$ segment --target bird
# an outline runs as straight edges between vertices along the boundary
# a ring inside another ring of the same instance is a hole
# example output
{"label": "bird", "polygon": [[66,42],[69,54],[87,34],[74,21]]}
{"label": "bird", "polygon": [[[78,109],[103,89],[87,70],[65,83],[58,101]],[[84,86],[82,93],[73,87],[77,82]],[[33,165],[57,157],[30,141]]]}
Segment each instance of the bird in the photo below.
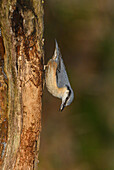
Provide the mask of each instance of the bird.
{"label": "bird", "polygon": [[62,57],[57,41],[55,39],[55,49],[54,54],[50,60],[48,62],[46,66],[45,64],[45,80],[46,86],[48,90],[52,95],[61,99],[62,99],[62,102],[60,107],[60,111],[64,111],[63,110],[66,106],[70,105],[74,98],[74,93],[71,87],[68,77],[65,67]]}

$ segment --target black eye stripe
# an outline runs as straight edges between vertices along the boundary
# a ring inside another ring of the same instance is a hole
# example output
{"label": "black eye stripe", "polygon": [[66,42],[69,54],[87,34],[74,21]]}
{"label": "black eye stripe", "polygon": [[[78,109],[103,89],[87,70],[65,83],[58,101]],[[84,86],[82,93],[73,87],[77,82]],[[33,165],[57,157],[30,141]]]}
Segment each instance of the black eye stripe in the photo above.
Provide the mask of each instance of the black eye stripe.
{"label": "black eye stripe", "polygon": [[72,95],[71,94],[71,91],[69,86],[67,84],[66,86],[69,91],[69,95],[68,96]]}
{"label": "black eye stripe", "polygon": [[66,85],[66,86],[69,91],[68,96],[65,101],[64,104],[65,107],[67,101],[69,98],[71,94],[71,91],[68,85]]}

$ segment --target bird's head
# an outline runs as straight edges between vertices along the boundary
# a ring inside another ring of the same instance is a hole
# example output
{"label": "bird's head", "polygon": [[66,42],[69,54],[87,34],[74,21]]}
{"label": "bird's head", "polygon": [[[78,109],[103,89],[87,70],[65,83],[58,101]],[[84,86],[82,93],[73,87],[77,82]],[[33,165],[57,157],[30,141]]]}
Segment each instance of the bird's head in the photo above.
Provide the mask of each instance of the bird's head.
{"label": "bird's head", "polygon": [[62,99],[62,103],[60,107],[60,111],[64,111],[63,110],[66,106],[70,105],[74,98],[74,94],[72,89],[70,89],[72,88],[67,85],[66,86],[66,89],[63,95]]}

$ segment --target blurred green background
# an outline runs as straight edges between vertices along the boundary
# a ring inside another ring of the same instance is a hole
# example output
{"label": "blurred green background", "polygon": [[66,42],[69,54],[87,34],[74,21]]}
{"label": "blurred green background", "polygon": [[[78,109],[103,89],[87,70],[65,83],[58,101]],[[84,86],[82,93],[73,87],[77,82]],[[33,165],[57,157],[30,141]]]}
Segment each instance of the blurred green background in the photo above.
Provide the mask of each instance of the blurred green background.
{"label": "blurred green background", "polygon": [[47,0],[44,4],[45,14],[44,18],[45,58],[45,64],[52,57],[55,47],[54,40],[57,39],[68,73],[71,84],[75,94],[74,102],[62,112],[58,112],[61,102],[58,98],[53,97],[45,88],[43,96],[42,130],[41,137],[41,141],[39,161],[39,170],[114,170],[114,75],[113,77],[114,71],[114,1],[112,0],[68,0]]}

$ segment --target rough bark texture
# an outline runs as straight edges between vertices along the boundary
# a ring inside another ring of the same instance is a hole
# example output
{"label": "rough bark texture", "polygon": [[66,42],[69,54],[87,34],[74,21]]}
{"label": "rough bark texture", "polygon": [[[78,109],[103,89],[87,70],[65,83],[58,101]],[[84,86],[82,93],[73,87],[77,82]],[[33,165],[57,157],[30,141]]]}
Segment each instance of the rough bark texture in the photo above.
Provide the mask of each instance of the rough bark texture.
{"label": "rough bark texture", "polygon": [[0,3],[0,22],[1,30],[3,38],[3,42],[5,50],[4,59],[4,70],[7,77],[8,83],[7,107],[8,119],[8,132],[7,143],[2,164],[2,169],[7,170],[14,169],[18,170],[25,169],[29,170],[33,169],[37,169],[40,138],[41,124],[42,97],[42,84],[43,62],[43,52],[42,48],[43,44],[42,38],[43,34],[43,8],[41,0],[2,0]]}

